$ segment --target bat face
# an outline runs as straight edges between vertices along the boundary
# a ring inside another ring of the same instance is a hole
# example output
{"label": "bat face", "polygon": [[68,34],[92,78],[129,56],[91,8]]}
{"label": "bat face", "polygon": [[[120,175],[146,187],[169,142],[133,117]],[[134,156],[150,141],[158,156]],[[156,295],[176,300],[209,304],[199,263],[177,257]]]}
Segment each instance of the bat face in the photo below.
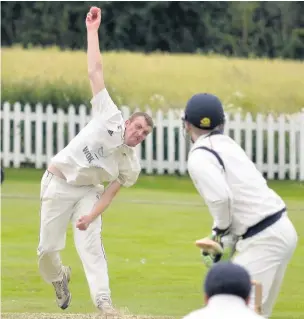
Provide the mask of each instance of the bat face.
{"label": "bat face", "polygon": [[[214,241],[209,238],[204,238],[202,239],[196,240],[195,245],[199,248],[209,253],[210,254],[214,254],[214,255],[223,253],[223,250],[220,244]],[[252,302],[254,311],[259,314],[262,314],[262,284],[259,282],[253,280],[252,283],[252,291],[251,298],[253,298]]]}
{"label": "bat face", "polygon": [[200,239],[195,242],[196,246],[209,253],[210,254],[222,254],[223,252],[223,250],[220,244],[214,241],[209,238],[202,238],[204,239]]}

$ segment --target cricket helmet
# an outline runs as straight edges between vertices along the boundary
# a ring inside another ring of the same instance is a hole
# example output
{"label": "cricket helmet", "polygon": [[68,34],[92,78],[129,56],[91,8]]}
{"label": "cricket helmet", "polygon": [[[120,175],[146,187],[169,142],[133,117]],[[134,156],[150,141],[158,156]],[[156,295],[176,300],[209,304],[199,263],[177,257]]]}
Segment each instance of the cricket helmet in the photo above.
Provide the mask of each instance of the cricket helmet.
{"label": "cricket helmet", "polygon": [[205,93],[200,93],[193,95],[188,101],[184,113],[183,119],[199,129],[208,130],[212,130],[220,124],[224,124],[225,120],[225,116],[223,107],[221,102],[218,97],[214,95]]}
{"label": "cricket helmet", "polygon": [[227,262],[220,262],[215,264],[208,272],[204,282],[204,290],[209,298],[213,296],[223,294],[228,295],[232,295],[237,296],[245,300],[249,297],[251,289],[251,278],[247,270],[242,266],[233,263],[229,261]]}

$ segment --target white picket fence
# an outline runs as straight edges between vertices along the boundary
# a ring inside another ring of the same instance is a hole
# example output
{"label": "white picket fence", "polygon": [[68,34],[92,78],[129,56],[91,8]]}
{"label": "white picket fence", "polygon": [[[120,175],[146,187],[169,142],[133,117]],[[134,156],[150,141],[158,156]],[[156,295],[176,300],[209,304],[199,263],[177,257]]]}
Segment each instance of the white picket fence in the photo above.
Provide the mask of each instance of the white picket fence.
{"label": "white picket fence", "polygon": [[[12,105],[6,102],[1,105],[1,159],[3,167],[13,167],[18,168],[26,164],[38,168],[44,167],[52,156],[61,149],[84,127],[91,117],[86,107],[82,105],[77,110],[71,105],[66,113],[60,108],[56,112],[50,104],[45,108],[40,104],[35,105],[34,112],[29,105],[22,106],[19,102]],[[233,113],[227,114],[227,123],[224,131],[241,145],[260,171],[269,179],[279,179],[304,180],[304,112],[295,114],[274,116],[270,114],[266,116],[261,114],[254,117],[249,114]],[[155,131],[150,134],[145,142],[136,148],[144,171],[149,174],[172,174],[177,173],[183,175],[187,173],[187,156],[190,144],[183,134],[181,119],[181,110],[158,111],[153,114],[148,110],[155,120]],[[132,111],[127,107],[121,107],[124,118],[128,118]]]}

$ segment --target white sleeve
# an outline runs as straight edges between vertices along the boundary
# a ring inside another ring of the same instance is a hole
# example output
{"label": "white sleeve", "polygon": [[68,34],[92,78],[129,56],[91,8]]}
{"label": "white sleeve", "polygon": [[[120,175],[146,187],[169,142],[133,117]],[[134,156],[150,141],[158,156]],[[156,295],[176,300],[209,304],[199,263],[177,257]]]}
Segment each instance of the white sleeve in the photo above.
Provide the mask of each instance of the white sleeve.
{"label": "white sleeve", "polygon": [[118,182],[125,187],[129,187],[133,186],[136,182],[139,176],[141,169],[140,161],[139,160],[134,150],[128,154],[129,155],[124,156],[122,161],[120,161],[119,166],[119,171]]}
{"label": "white sleeve", "polygon": [[117,114],[121,113],[118,109],[116,105],[111,98],[106,88],[102,90],[91,99],[91,102],[93,110],[93,114],[96,115],[102,115],[106,120]]}
{"label": "white sleeve", "polygon": [[133,186],[136,182],[139,176],[140,171],[133,171],[131,172],[120,172],[118,177],[118,181],[121,185],[125,187],[129,187]]}
{"label": "white sleeve", "polygon": [[228,185],[226,181],[222,166],[219,163],[215,156],[207,151],[197,149],[190,153],[188,161],[188,168],[189,174],[195,186],[199,193],[204,199],[214,220],[215,225],[220,229],[225,229],[229,227],[232,221],[230,209],[230,204],[232,200],[232,196]]}
{"label": "white sleeve", "polygon": [[103,124],[107,130],[114,132],[119,132],[123,131],[124,124],[124,120],[121,111],[117,107],[111,98],[106,88],[105,88],[93,97],[91,101],[93,112],[93,118],[99,123]]}

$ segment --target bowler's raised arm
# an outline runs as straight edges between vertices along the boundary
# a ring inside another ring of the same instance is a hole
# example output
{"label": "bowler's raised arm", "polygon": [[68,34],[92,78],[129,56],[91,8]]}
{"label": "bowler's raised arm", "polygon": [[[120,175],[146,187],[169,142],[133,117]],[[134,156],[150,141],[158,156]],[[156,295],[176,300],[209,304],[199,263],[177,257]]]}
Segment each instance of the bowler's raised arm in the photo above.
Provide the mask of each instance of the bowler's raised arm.
{"label": "bowler's raised arm", "polygon": [[93,95],[94,97],[98,93],[105,88],[103,72],[102,60],[99,47],[99,42],[98,31],[101,20],[101,10],[96,7],[92,7],[88,13],[86,18],[87,36],[87,56],[88,74]]}

